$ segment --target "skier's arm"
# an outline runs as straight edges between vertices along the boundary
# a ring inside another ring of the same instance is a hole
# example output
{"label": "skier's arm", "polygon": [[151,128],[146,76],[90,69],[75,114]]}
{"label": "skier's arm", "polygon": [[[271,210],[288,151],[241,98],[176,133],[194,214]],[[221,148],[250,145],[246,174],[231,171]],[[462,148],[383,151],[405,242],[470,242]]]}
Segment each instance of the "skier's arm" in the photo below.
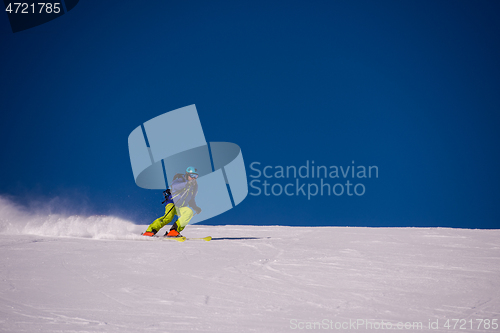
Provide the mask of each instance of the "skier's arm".
{"label": "skier's arm", "polygon": [[194,196],[189,202],[189,206],[190,206],[194,209],[197,214],[200,214],[202,210],[200,209],[202,208],[198,207],[195,201]]}
{"label": "skier's arm", "polygon": [[198,187],[197,183],[196,183],[193,195],[191,199],[188,204],[195,210],[197,214],[200,214],[202,210],[197,205],[195,199],[196,196],[198,191]]}

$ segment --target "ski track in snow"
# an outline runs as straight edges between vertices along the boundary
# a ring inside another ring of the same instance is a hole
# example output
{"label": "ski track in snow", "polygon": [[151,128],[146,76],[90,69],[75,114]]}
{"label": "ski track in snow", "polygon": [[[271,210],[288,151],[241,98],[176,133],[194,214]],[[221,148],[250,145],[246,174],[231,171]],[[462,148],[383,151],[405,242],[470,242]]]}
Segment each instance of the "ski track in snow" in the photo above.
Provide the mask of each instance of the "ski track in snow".
{"label": "ski track in snow", "polygon": [[[343,323],[359,319],[376,323],[421,322],[424,328],[405,330],[371,329],[361,325],[358,329],[330,330],[348,332],[454,332],[492,332],[492,329],[454,330],[443,327],[447,319],[473,319],[500,319],[500,255],[498,241],[500,230],[474,230],[435,228],[359,228],[325,227],[320,228],[236,226],[188,226],[184,233],[190,237],[213,236],[212,242],[197,241],[173,242],[137,236],[147,228],[113,217],[95,217],[31,216],[0,206],[0,332],[15,332],[283,332],[311,330],[292,329],[292,322],[320,322],[325,319]],[[428,323],[438,320],[439,329],[428,329]]]}

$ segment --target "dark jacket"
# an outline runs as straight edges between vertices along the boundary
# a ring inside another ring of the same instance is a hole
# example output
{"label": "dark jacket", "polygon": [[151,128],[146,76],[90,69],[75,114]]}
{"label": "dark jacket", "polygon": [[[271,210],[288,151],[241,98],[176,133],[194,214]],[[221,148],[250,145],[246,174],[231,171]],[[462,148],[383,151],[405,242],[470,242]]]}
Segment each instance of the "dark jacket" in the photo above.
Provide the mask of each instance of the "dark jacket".
{"label": "dark jacket", "polygon": [[195,200],[198,190],[198,185],[196,181],[189,182],[186,175],[180,174],[176,174],[173,181],[171,185],[171,189],[172,193],[166,203],[175,203],[176,207],[181,207],[189,205],[194,208],[198,208],[197,207]]}

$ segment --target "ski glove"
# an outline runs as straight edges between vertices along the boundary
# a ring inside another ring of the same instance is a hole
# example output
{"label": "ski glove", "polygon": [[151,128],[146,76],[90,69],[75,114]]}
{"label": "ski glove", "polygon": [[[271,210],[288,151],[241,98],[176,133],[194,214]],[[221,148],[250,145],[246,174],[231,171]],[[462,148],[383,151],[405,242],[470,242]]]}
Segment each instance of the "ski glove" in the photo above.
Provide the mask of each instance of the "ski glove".
{"label": "ski glove", "polygon": [[197,206],[193,207],[193,208],[197,214],[200,214],[202,210],[202,209]]}

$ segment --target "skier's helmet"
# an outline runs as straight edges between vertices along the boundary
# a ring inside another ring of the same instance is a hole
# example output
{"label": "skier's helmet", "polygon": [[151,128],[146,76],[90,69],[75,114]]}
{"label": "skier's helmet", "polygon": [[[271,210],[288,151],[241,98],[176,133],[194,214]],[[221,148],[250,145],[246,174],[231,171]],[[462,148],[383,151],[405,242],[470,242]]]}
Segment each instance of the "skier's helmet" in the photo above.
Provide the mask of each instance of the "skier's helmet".
{"label": "skier's helmet", "polygon": [[190,176],[190,177],[195,179],[199,177],[198,176],[197,169],[193,167],[192,168],[191,166],[186,169],[186,174]]}
{"label": "skier's helmet", "polygon": [[186,169],[186,173],[193,173],[197,174],[197,169],[191,166]]}
{"label": "skier's helmet", "polygon": [[199,176],[197,172],[197,169],[191,166],[186,169],[186,174],[192,178],[196,179]]}

